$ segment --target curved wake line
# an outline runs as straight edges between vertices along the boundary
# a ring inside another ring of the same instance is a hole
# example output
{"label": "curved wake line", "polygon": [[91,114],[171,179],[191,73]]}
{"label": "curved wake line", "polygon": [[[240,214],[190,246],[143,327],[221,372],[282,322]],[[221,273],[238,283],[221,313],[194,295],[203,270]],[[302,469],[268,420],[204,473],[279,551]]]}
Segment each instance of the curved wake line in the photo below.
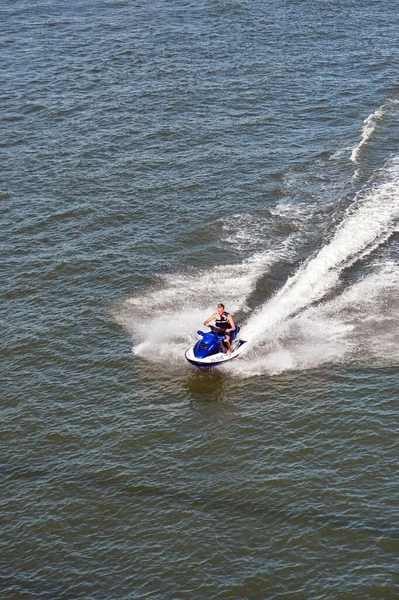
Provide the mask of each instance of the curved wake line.
{"label": "curved wake line", "polygon": [[[352,331],[354,326],[352,320],[342,321],[340,303],[333,300],[344,296],[331,294],[338,287],[343,270],[375,249],[395,231],[399,217],[399,156],[389,162],[376,175],[375,179],[355,197],[355,202],[329,242],[299,269],[272,298],[251,314],[246,323],[242,323],[241,337],[248,340],[240,362],[223,368],[240,376],[247,376],[313,367],[329,361],[342,362],[353,344]],[[294,253],[296,234],[291,234],[279,247],[255,254],[241,263],[206,269],[160,275],[158,287],[121,302],[113,311],[114,319],[133,336],[133,353],[153,363],[181,366],[185,362],[184,353],[196,340],[195,331],[214,310],[215,303],[223,300],[231,313],[248,309],[247,303],[258,282],[271,268]],[[397,276],[397,270],[380,272],[377,281],[382,297],[387,289],[394,313],[398,286],[389,292],[389,277]],[[373,306],[364,301],[359,310],[358,340],[354,352],[362,346],[361,327],[370,316]],[[388,323],[386,304],[381,303],[375,321],[384,314],[389,331],[395,330],[397,321]],[[388,334],[383,333],[388,347],[393,348]],[[328,306],[337,308],[337,313],[326,311]],[[354,291],[368,288],[356,286]],[[376,330],[370,331],[370,341]],[[383,350],[379,354],[385,361]],[[341,304],[346,311],[345,301]]]}
{"label": "curved wake line", "polygon": [[338,285],[342,271],[364,256],[370,253],[391,235],[395,229],[395,224],[399,217],[399,156],[380,173],[386,176],[386,182],[375,184],[358,198],[357,207],[341,224],[330,243],[320,250],[318,254],[296,273],[273,298],[262,307],[247,323],[242,331],[242,336],[253,342],[261,337],[276,324],[281,322],[322,299]]}
{"label": "curved wake line", "polygon": [[374,112],[367,117],[363,122],[363,125],[361,133],[361,140],[357,146],[352,151],[350,158],[351,161],[355,163],[359,162],[363,146],[365,146],[372,136],[379,123],[383,120],[386,114],[393,105],[397,105],[399,101],[397,100],[390,99]]}
{"label": "curved wake line", "polygon": [[339,294],[318,305],[308,307],[298,315],[281,322],[274,327],[272,336],[263,345],[253,349],[248,357],[232,365],[227,365],[230,375],[241,377],[252,377],[264,374],[273,375],[288,371],[300,371],[317,368],[327,364],[397,366],[399,362],[399,346],[397,342],[397,332],[399,328],[399,267],[393,260],[383,264],[377,263],[373,271],[347,287]]}
{"label": "curved wake line", "polygon": [[290,235],[279,249],[258,253],[238,264],[224,265],[222,271],[217,268],[197,270],[191,270],[187,272],[166,274],[159,277],[160,286],[143,294],[129,298],[114,307],[112,312],[115,320],[131,334],[134,342],[133,353],[152,361],[175,362],[181,364],[185,351],[196,339],[195,331],[201,326],[205,318],[212,314],[218,302],[224,301],[233,314],[241,310],[247,310],[247,301],[254,289],[259,278],[274,264],[282,260],[288,251],[291,240]]}
{"label": "curved wake line", "polygon": [[363,125],[361,135],[361,140],[359,144],[353,149],[350,158],[350,160],[355,163],[359,162],[362,147],[366,144],[371,137],[377,126],[379,122],[383,117],[385,113],[383,107],[381,107],[371,114],[363,121]]}

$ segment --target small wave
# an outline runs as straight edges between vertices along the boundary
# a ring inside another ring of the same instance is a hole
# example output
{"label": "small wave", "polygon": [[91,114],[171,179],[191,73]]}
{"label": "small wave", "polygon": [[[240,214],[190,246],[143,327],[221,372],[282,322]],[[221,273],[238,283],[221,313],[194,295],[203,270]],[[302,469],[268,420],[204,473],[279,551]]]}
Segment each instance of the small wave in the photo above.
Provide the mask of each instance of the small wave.
{"label": "small wave", "polygon": [[350,158],[353,163],[358,163],[361,155],[361,151],[364,145],[365,146],[372,136],[378,125],[385,117],[393,105],[397,105],[399,101],[397,100],[390,99],[374,112],[367,117],[363,122],[363,125],[361,133],[361,139],[359,143],[352,151]]}
{"label": "small wave", "polygon": [[6,114],[0,118],[1,121],[13,123],[11,122],[19,122],[24,120],[26,116],[22,115],[14,114],[10,114],[8,115]]}

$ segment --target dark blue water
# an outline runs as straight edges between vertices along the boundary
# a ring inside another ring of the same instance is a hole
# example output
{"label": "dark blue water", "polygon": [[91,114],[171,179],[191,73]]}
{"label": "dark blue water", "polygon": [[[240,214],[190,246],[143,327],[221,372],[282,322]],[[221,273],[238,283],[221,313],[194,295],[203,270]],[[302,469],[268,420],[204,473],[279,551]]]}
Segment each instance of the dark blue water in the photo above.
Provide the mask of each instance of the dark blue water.
{"label": "dark blue water", "polygon": [[[399,160],[398,13],[393,2],[228,0],[113,1],[54,3],[5,0],[1,7],[1,137],[2,363],[1,476],[2,482],[1,597],[7,599],[303,599],[398,598],[399,483],[397,477],[399,326]],[[221,300],[234,316],[248,342],[245,355],[212,372],[200,372],[186,362],[184,352],[197,338],[195,333]]]}

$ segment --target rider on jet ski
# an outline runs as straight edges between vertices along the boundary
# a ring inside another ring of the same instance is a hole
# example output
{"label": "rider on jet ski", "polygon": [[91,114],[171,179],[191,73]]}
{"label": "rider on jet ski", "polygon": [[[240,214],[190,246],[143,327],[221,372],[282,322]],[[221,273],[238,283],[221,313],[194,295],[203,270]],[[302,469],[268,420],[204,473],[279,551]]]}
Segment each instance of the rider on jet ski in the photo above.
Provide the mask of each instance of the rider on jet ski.
{"label": "rider on jet ski", "polygon": [[227,339],[223,340],[227,348],[227,353],[231,354],[232,352],[230,344],[230,333],[236,329],[232,316],[227,312],[226,313],[224,304],[220,303],[217,307],[217,312],[213,313],[204,323],[205,326],[209,326],[209,322],[215,319],[215,326],[210,326],[211,330],[220,335],[225,335]]}

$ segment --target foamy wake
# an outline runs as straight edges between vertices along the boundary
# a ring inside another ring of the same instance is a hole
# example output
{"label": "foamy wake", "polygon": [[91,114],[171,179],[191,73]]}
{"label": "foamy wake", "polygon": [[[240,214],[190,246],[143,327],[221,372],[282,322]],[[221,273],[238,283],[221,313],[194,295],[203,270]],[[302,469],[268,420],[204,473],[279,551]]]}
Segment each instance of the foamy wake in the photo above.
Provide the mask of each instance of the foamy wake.
{"label": "foamy wake", "polygon": [[352,151],[350,158],[352,162],[357,163],[359,162],[361,156],[362,148],[368,143],[379,123],[381,123],[386,115],[393,107],[398,105],[398,100],[390,99],[374,112],[367,117],[363,122],[363,126],[361,132],[361,139],[359,143]]}
{"label": "foamy wake", "polygon": [[248,360],[234,366],[239,374],[273,373],[291,369],[312,368],[326,362],[340,362],[361,357],[373,365],[373,357],[378,355],[381,362],[385,357],[395,365],[399,360],[399,346],[396,338],[399,322],[399,269],[394,263],[378,266],[375,271],[333,299],[319,303],[338,289],[343,270],[371,252],[396,231],[399,218],[399,158],[389,163],[379,174],[379,180],[359,196],[353,210],[343,222],[330,242],[313,258],[298,271],[273,298],[258,310],[243,328],[242,335],[250,340],[248,347]]}
{"label": "foamy wake", "polygon": [[380,180],[358,196],[354,211],[350,213],[337,230],[331,242],[325,246],[285,284],[283,288],[251,318],[243,330],[242,335],[252,340],[261,336],[275,325],[315,302],[320,300],[338,284],[342,270],[373,250],[389,237],[395,229],[399,216],[399,157],[380,172]]}
{"label": "foamy wake", "polygon": [[[318,253],[300,268],[272,298],[251,315],[248,321],[242,324],[242,337],[248,340],[247,351],[242,358],[223,368],[241,376],[249,376],[261,373],[274,373],[292,369],[312,368],[324,363],[363,359],[373,365],[373,358],[378,354],[380,362],[385,356],[396,365],[399,360],[399,345],[393,336],[399,325],[399,267],[392,263],[376,266],[374,271],[339,294],[342,283],[341,276],[345,269],[374,250],[396,230],[399,217],[399,156],[388,163],[366,189],[359,193],[352,207],[332,238]],[[249,297],[254,292],[258,279],[270,270],[271,266],[287,258],[287,252],[292,252],[292,240],[288,237],[283,247],[256,254],[239,264],[165,275],[160,278],[158,287],[149,292],[126,300],[114,309],[115,319],[132,334],[134,353],[151,361],[184,364],[184,352],[197,338],[195,332],[213,311],[216,303],[222,300],[232,313],[246,310]]]}
{"label": "foamy wake", "polygon": [[249,377],[265,374],[277,374],[292,370],[316,369],[325,364],[399,365],[399,347],[397,333],[399,329],[399,266],[393,263],[377,266],[374,272],[348,287],[345,291],[326,302],[306,309],[298,315],[279,322],[251,348],[248,354],[228,367],[230,374],[241,377]]}
{"label": "foamy wake", "polygon": [[275,263],[283,260],[289,241],[289,237],[279,249],[260,252],[238,264],[224,265],[208,269],[186,271],[178,273],[165,274],[159,277],[158,286],[147,293],[129,298],[115,307],[113,313],[115,320],[132,335],[134,354],[153,361],[182,362],[185,350],[197,339],[196,330],[202,327],[204,319],[214,312],[218,302],[223,301],[232,313],[246,310],[247,299],[254,290],[257,280]]}

